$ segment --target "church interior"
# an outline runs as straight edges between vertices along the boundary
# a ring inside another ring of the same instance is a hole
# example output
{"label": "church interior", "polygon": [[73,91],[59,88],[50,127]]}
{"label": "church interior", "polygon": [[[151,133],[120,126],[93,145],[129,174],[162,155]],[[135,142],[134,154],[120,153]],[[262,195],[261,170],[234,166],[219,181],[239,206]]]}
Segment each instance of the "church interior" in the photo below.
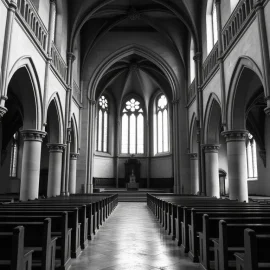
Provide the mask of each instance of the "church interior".
{"label": "church interior", "polygon": [[12,0],[0,0],[0,269],[23,270],[68,270],[182,269],[249,270],[270,269],[270,139],[270,0]]}

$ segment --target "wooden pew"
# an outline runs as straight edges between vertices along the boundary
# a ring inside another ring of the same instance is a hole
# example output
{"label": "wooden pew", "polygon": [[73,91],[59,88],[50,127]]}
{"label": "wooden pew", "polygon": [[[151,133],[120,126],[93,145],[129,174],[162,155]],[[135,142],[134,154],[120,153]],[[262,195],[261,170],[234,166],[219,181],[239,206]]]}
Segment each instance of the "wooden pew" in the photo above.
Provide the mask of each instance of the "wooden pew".
{"label": "wooden pew", "polygon": [[17,215],[21,213],[25,215],[51,215],[55,214],[58,215],[64,212],[67,212],[68,216],[68,228],[71,229],[71,256],[72,258],[76,258],[80,255],[81,251],[80,242],[80,225],[78,222],[78,208],[70,209],[66,210],[63,208],[58,209],[56,208],[52,209],[36,208],[14,208],[5,208],[7,207],[1,208],[0,206],[0,213],[6,214],[7,213]]}
{"label": "wooden pew", "polygon": [[247,227],[257,231],[260,234],[265,234],[269,233],[270,224],[247,224],[243,223],[237,224],[227,224],[223,219],[219,223],[219,238],[213,240],[214,244],[215,260],[215,270],[223,270],[228,269],[231,267],[236,267],[236,261],[233,253],[240,253],[244,252],[244,231]]}
{"label": "wooden pew", "polygon": [[55,270],[55,261],[56,243],[57,237],[51,237],[51,218],[47,218],[42,222],[0,222],[0,232],[10,232],[14,227],[19,226],[23,226],[25,229],[24,239],[24,243],[25,247],[30,249],[34,251],[32,255],[32,267],[37,269],[48,270]]}
{"label": "wooden pew", "polygon": [[257,234],[254,230],[247,228],[244,232],[244,253],[235,253],[236,261],[236,269],[239,270],[243,269],[247,270],[251,270],[270,269],[270,258],[269,254],[270,248],[270,234]]}
{"label": "wooden pew", "polygon": [[3,270],[32,270],[32,254],[34,251],[30,249],[26,249],[24,246],[24,226],[17,226],[10,232],[0,232],[0,268]]}
{"label": "wooden pew", "polygon": [[52,238],[57,236],[56,245],[56,254],[55,259],[57,267],[58,265],[62,269],[68,269],[71,264],[71,230],[73,229],[68,229],[68,217],[66,212],[63,212],[60,216],[58,212],[56,215],[51,214],[43,215],[38,215],[39,213],[35,215],[29,215],[29,213],[23,213],[20,211],[15,215],[12,213],[0,213],[0,222],[28,222],[38,221],[38,222],[42,221],[46,218],[51,218],[51,234]]}
{"label": "wooden pew", "polygon": [[259,224],[257,223],[266,224],[270,224],[270,214],[264,217],[258,216],[243,212],[242,214],[237,213],[232,216],[212,216],[204,213],[203,220],[203,231],[199,233],[199,241],[200,249],[199,256],[201,265],[206,269],[213,268],[214,259],[214,246],[212,240],[219,238],[219,221],[224,220],[228,223],[232,224],[235,223],[244,223],[251,224],[249,223]]}

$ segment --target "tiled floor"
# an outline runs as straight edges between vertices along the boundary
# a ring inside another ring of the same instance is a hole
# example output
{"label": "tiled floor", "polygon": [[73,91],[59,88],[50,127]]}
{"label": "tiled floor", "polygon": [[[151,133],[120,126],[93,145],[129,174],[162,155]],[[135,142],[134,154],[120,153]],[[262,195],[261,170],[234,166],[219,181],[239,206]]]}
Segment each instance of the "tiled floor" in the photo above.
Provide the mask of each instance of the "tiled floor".
{"label": "tiled floor", "polygon": [[103,269],[110,270],[153,270],[157,269],[172,270],[187,270],[200,269],[200,266],[191,262],[188,258],[182,255],[179,248],[175,242],[171,240],[171,236],[166,235],[145,203],[132,203],[124,202],[119,204],[112,214],[98,232],[92,241],[89,241],[89,246],[84,250],[79,258],[73,261],[70,270],[99,270]]}

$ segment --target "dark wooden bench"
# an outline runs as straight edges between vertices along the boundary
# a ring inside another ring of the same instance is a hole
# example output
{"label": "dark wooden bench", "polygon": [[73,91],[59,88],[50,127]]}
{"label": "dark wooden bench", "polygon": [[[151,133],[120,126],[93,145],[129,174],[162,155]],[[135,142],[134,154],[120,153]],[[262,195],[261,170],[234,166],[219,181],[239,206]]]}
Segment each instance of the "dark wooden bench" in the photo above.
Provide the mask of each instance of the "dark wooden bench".
{"label": "dark wooden bench", "polygon": [[34,251],[30,249],[26,249],[24,246],[24,226],[17,226],[10,232],[0,232],[0,270],[32,270],[32,254]]}
{"label": "dark wooden bench", "polygon": [[47,218],[42,222],[0,222],[0,232],[5,233],[10,232],[15,227],[20,226],[24,226],[24,247],[34,251],[32,255],[32,268],[36,269],[53,270],[55,269],[55,261],[56,243],[57,237],[51,237],[51,218]]}
{"label": "dark wooden bench", "polygon": [[270,258],[269,254],[270,248],[270,234],[259,234],[249,228],[244,230],[244,253],[235,253],[236,261],[236,269],[239,270],[243,269],[247,270],[251,270],[270,269]]}
{"label": "dark wooden bench", "polygon": [[63,269],[68,269],[71,264],[71,229],[68,228],[68,217],[66,212],[63,212],[60,216],[59,213],[53,214],[46,213],[46,215],[39,215],[40,213],[35,214],[37,215],[29,215],[29,213],[24,213],[18,212],[15,216],[14,213],[0,213],[0,222],[29,222],[38,221],[38,222],[42,221],[47,217],[51,219],[51,232],[52,238],[57,236],[56,247],[56,257],[55,255],[56,265]]}
{"label": "dark wooden bench", "polygon": [[219,238],[219,221],[224,219],[227,223],[234,224],[232,223],[260,224],[258,223],[265,224],[270,224],[270,215],[267,217],[256,216],[258,215],[253,216],[251,214],[244,212],[240,214],[238,213],[233,216],[226,215],[220,216],[210,216],[204,213],[203,220],[203,231],[198,233],[199,235],[199,242],[200,250],[199,254],[200,262],[205,269],[213,268],[214,260],[214,245],[212,239],[216,239]]}
{"label": "dark wooden bench", "polygon": [[61,208],[60,209],[54,208],[55,209],[33,208],[30,207],[26,208],[20,208],[16,207],[12,208],[1,208],[0,206],[0,214],[4,215],[8,213],[11,214],[17,215],[21,213],[21,214],[28,215],[45,215],[43,216],[49,215],[54,215],[52,214],[58,215],[64,212],[67,212],[68,218],[68,229],[72,229],[71,234],[71,256],[72,258],[76,258],[80,255],[81,251],[80,242],[80,229],[81,225],[78,221],[78,208],[69,209]]}
{"label": "dark wooden bench", "polygon": [[235,269],[236,265],[236,260],[234,254],[237,253],[243,253],[245,249],[244,248],[244,233],[245,229],[249,228],[250,229],[255,230],[260,234],[268,234],[270,230],[270,224],[248,224],[244,223],[234,224],[227,224],[223,219],[219,223],[219,239],[213,239],[214,244],[215,262],[215,270],[223,270],[233,268]]}

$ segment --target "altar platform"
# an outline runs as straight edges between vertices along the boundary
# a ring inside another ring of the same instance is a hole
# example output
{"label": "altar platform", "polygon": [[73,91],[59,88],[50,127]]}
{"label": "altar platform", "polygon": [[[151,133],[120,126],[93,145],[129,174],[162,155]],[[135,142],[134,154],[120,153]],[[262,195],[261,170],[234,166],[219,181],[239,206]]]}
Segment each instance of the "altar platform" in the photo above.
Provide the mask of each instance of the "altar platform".
{"label": "altar platform", "polygon": [[170,191],[170,189],[153,189],[141,188],[137,190],[128,190],[125,188],[100,188],[99,191],[101,193],[117,193],[118,195],[118,201],[121,202],[146,202],[147,200],[147,193],[166,193],[171,194]]}

